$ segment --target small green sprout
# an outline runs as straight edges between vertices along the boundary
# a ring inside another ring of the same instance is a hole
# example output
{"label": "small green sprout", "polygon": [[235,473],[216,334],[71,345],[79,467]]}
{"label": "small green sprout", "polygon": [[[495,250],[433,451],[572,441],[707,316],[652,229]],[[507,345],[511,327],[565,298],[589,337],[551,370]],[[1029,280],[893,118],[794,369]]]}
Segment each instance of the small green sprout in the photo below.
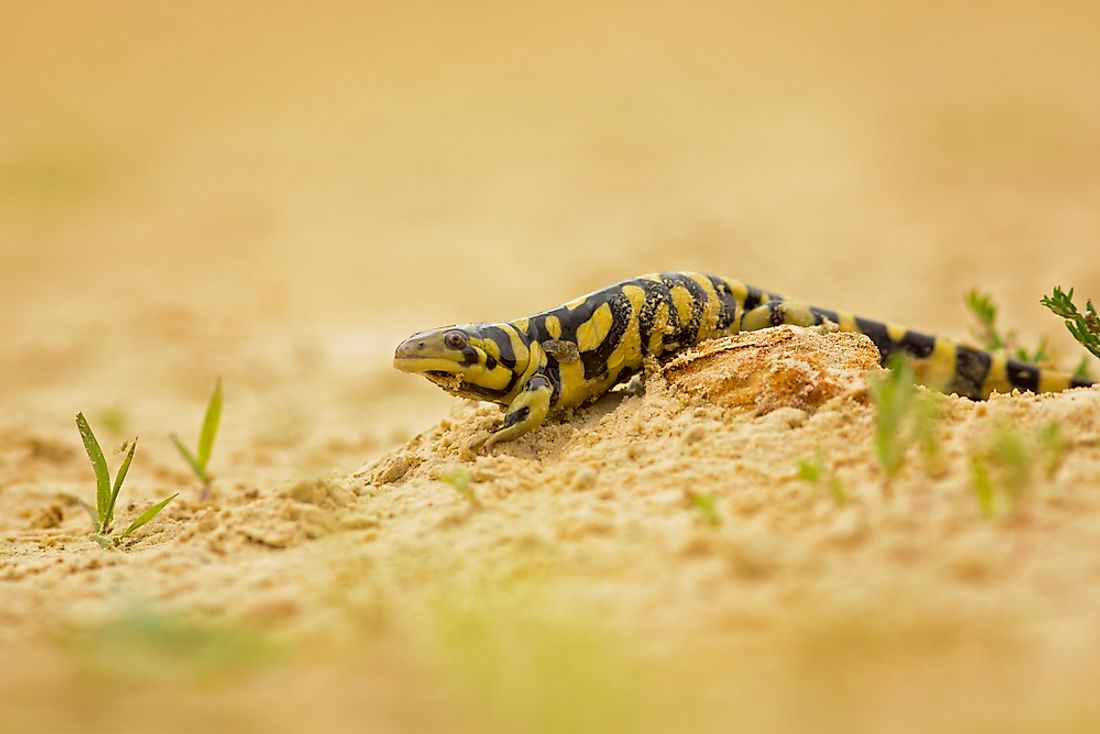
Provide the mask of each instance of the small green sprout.
{"label": "small green sprout", "polygon": [[906,361],[896,355],[890,358],[888,365],[888,374],[870,380],[869,391],[878,411],[874,440],[879,462],[889,479],[896,475],[904,463],[908,442],[903,434],[903,429],[915,395],[913,367]]}
{"label": "small green sprout", "polygon": [[1053,478],[1064,460],[1068,447],[1068,442],[1061,432],[1060,426],[1052,421],[1042,429],[1038,436],[1038,451],[1042,464],[1044,476],[1049,479]]}
{"label": "small green sprout", "polygon": [[71,645],[81,661],[100,673],[109,673],[145,681],[185,677],[214,678],[279,663],[285,649],[273,639],[257,631],[195,616],[157,606],[136,599],[127,602],[103,622],[75,630],[61,639]]}
{"label": "small green sprout", "polygon": [[175,498],[176,494],[157,503],[138,516],[121,534],[111,536],[111,532],[118,495],[128,472],[136,450],[137,439],[124,444],[121,450],[126,454],[112,485],[105,456],[87,421],[82,413],[78,413],[76,419],[77,426],[93,468],[97,482],[96,506],[94,509],[85,503],[80,502],[92,519],[93,527],[93,540],[104,548],[110,548],[119,545],[123,539],[151,520]]}
{"label": "small green sprout", "polygon": [[1090,363],[1089,357],[1085,355],[1072,373],[1072,377],[1085,380],[1091,380]]}
{"label": "small green sprout", "polygon": [[926,470],[933,475],[942,471],[939,440],[935,427],[939,412],[934,396],[916,391],[914,368],[903,356],[895,354],[888,360],[888,374],[874,377],[869,383],[869,392],[877,410],[874,443],[879,462],[890,481],[904,465],[909,447],[914,443],[918,445],[924,458]]}
{"label": "small green sprout", "polygon": [[1064,320],[1067,329],[1073,337],[1077,341],[1096,357],[1100,358],[1100,318],[1091,300],[1087,300],[1084,314],[1080,313],[1073,301],[1074,288],[1070,288],[1068,293],[1062,291],[1060,287],[1056,286],[1051,296],[1045,296],[1041,299],[1040,303],[1056,315]]}
{"label": "small green sprout", "polygon": [[971,453],[970,460],[973,488],[983,514],[990,519],[997,514],[998,496],[1003,497],[1004,511],[1008,514],[1015,514],[1026,491],[1034,482],[1034,472],[1037,466],[1045,479],[1053,478],[1064,459],[1068,445],[1057,424],[1051,423],[1045,426],[1029,441],[1019,429],[1005,421],[995,425],[983,444]]}
{"label": "small green sprout", "polygon": [[711,526],[717,526],[721,523],[716,507],[715,498],[713,494],[702,494],[689,490],[685,490],[685,497],[689,502],[692,508],[702,517],[705,522]]}
{"label": "small green sprout", "polygon": [[918,446],[923,459],[925,471],[930,476],[942,476],[946,471],[946,466],[942,456],[940,436],[936,429],[941,412],[941,397],[930,393],[917,394],[913,407],[912,424],[912,436]]}
{"label": "small green sprout", "polygon": [[471,508],[479,508],[481,504],[473,490],[471,477],[467,467],[459,465],[452,470],[439,475],[438,479],[454,488],[461,495],[466,499]]}
{"label": "small green sprout", "polygon": [[982,292],[975,288],[970,290],[965,297],[966,305],[977,321],[977,326],[971,330],[973,334],[983,348],[989,351],[1007,350],[1013,358],[1028,363],[1039,364],[1047,362],[1051,359],[1048,349],[1048,341],[1044,336],[1035,349],[1031,351],[1017,345],[1016,331],[1000,332],[996,323],[998,310],[990,295]]}
{"label": "small green sprout", "polygon": [[977,455],[971,455],[970,462],[974,492],[983,515],[988,518],[992,518],[995,513],[995,493],[992,481],[985,463]]}
{"label": "small green sprout", "polygon": [[207,471],[207,466],[210,458],[220,422],[223,402],[221,378],[219,378],[210,399],[202,425],[198,443],[197,455],[191,453],[174,432],[170,436],[181,456],[191,468],[203,485],[201,500],[209,498],[213,478]]}
{"label": "small green sprout", "polygon": [[813,462],[803,459],[798,462],[798,476],[811,485],[821,488],[827,488],[835,503],[842,506],[847,500],[847,494],[840,479],[834,474],[826,470],[826,459],[824,451],[819,449]]}

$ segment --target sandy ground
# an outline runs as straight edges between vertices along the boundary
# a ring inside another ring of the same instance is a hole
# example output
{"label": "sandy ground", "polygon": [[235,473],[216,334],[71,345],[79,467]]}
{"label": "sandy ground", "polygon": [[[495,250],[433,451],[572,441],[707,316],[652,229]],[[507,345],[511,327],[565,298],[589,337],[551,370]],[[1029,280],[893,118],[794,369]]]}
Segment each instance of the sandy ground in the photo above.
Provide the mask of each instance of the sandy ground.
{"label": "sandy ground", "polygon": [[[1026,342],[1047,333],[1068,364],[1076,348],[1036,300],[1057,283],[1100,297],[1100,99],[1096,9],[1076,3],[885,8],[869,3],[696,4],[664,13],[631,5],[283,5],[233,3],[189,9],[111,2],[86,7],[51,2],[0,10],[0,644],[0,731],[196,731],[609,731],[1082,732],[1100,729],[1100,559],[1100,390],[971,402],[937,399],[934,462],[915,445],[889,481],[876,462],[866,343],[849,336],[790,330],[743,336],[649,380],[644,395],[618,395],[477,458],[461,447],[498,415],[391,369],[392,347],[409,332],[445,323],[518,317],[634,274],[669,268],[718,272],[819,304],[965,338],[964,290],[987,289]],[[169,509],[114,552],[92,544],[77,498],[92,499],[95,484],[72,421],[83,410],[106,446],[142,437],[119,510],[126,522],[158,497],[181,492]],[[206,398],[219,375],[227,396],[208,503],[167,437],[197,435]],[[1028,460],[1019,472],[994,470],[994,516],[982,514],[970,462],[1010,432]],[[437,478],[462,465],[469,471],[477,506]],[[821,455],[827,478],[816,486],[799,478],[796,467]],[[1059,451],[1041,437],[1058,424]]]}

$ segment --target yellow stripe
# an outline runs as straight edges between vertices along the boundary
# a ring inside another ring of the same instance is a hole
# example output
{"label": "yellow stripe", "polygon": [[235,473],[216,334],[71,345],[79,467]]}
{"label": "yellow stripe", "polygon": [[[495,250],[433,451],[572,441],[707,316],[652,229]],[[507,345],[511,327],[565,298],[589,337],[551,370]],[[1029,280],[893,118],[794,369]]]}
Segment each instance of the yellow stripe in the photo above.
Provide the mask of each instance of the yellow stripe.
{"label": "yellow stripe", "polygon": [[814,325],[815,319],[808,305],[801,303],[785,301],[780,306],[783,317],[786,324],[808,327]]}
{"label": "yellow stripe", "polygon": [[699,284],[706,296],[706,302],[704,306],[698,336],[698,342],[718,336],[717,326],[722,304],[719,296],[713,284],[708,277],[700,274],[693,273],[688,275]]}
{"label": "yellow stripe", "polygon": [[769,306],[763,305],[755,308],[744,315],[741,321],[741,330],[746,331],[753,331],[771,326],[771,312]]}
{"label": "yellow stripe", "polygon": [[604,303],[594,312],[591,318],[577,328],[577,346],[582,352],[592,350],[600,345],[611,329],[613,321],[613,317],[610,304]]}
{"label": "yellow stripe", "polygon": [[618,374],[624,363],[641,363],[641,348],[640,327],[638,316],[645,302],[645,292],[641,287],[627,285],[623,287],[622,292],[630,302],[632,309],[627,328],[620,343],[608,358],[608,368],[613,378],[617,379]]}
{"label": "yellow stripe", "polygon": [[648,352],[652,355],[660,355],[663,351],[663,337],[670,332],[669,325],[669,309],[668,304],[662,301],[658,305],[654,313],[653,322],[648,348]]}
{"label": "yellow stripe", "polygon": [[502,323],[496,325],[508,334],[517,363],[522,363],[526,360],[529,360],[529,352],[526,341],[512,324],[508,323]]}
{"label": "yellow stripe", "polygon": [[1006,365],[1008,358],[1006,353],[1002,351],[991,354],[992,359],[988,374],[982,386],[982,396],[986,397],[994,391],[1004,393],[1011,392],[1012,388],[1011,384],[1008,379]]}
{"label": "yellow stripe", "polygon": [[949,340],[937,337],[934,342],[933,350],[929,357],[922,360],[914,360],[916,381],[921,384],[934,390],[945,391],[951,383],[955,375],[956,361],[956,345]]}
{"label": "yellow stripe", "polygon": [[855,317],[852,313],[846,312],[837,312],[837,316],[839,321],[838,325],[841,331],[846,332],[854,332],[859,333],[859,329],[856,323]]}
{"label": "yellow stripe", "polygon": [[1039,382],[1039,392],[1060,392],[1069,388],[1072,377],[1068,374],[1046,369],[1040,369]]}
{"label": "yellow stripe", "polygon": [[893,342],[898,343],[902,342],[907,333],[907,329],[901,326],[891,323],[886,323],[886,330],[888,335]]}
{"label": "yellow stripe", "polygon": [[694,302],[690,292],[682,285],[674,285],[670,290],[673,303],[677,310],[678,319],[681,326],[688,324],[691,320],[692,313]]}
{"label": "yellow stripe", "polygon": [[560,339],[561,335],[561,323],[557,316],[550,315],[546,317],[545,323],[546,329],[552,339]]}
{"label": "yellow stripe", "polygon": [[587,299],[587,295],[575,299],[563,305],[565,309],[574,310],[581,306],[585,303]]}
{"label": "yellow stripe", "polygon": [[731,292],[731,293],[740,306],[743,308],[745,300],[747,299],[748,291],[747,287],[742,281],[731,279],[725,279],[725,281]]}

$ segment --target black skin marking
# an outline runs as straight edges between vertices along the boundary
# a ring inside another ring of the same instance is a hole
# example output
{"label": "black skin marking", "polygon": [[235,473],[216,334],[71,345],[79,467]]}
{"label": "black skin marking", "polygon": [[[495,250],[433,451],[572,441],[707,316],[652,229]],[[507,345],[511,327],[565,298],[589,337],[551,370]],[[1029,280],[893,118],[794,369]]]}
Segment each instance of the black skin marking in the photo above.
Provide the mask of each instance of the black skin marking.
{"label": "black skin marking", "polygon": [[768,304],[769,308],[769,318],[771,326],[778,326],[785,323],[786,311],[782,302],[772,301]]}
{"label": "black skin marking", "polygon": [[612,353],[618,346],[629,325],[632,314],[632,307],[628,298],[620,291],[610,296],[607,301],[610,305],[612,320],[610,330],[604,339],[593,350],[580,352],[580,356],[584,369],[585,379],[593,379],[604,376],[608,372],[607,363]]}
{"label": "black skin marking", "polygon": [[743,308],[745,313],[751,311],[755,308],[760,305],[762,293],[759,289],[750,286],[748,286]]}
{"label": "black skin marking", "polygon": [[872,340],[881,355],[881,363],[885,365],[893,352],[895,347],[887,332],[885,324],[872,320],[856,317],[855,322],[858,329]]}
{"label": "black skin marking", "polygon": [[560,399],[562,386],[559,372],[557,368],[548,366],[545,374],[546,378],[550,385],[552,392],[550,400],[551,407],[556,405]]}
{"label": "black skin marking", "polygon": [[530,408],[528,406],[524,406],[514,412],[508,413],[503,422],[503,427],[506,428],[521,422],[527,418],[530,412]]}
{"label": "black skin marking", "polygon": [[719,331],[727,329],[733,323],[736,316],[737,303],[727,283],[723,279],[709,275],[706,277],[709,279],[718,295],[721,306],[716,326]]}
{"label": "black skin marking", "polygon": [[500,353],[499,362],[509,369],[514,369],[516,365],[516,359],[509,334],[499,327],[493,326],[487,326],[482,328],[482,336],[493,340],[496,344]]}
{"label": "black skin marking", "polygon": [[1070,383],[1071,387],[1090,387],[1096,383],[1086,378],[1080,377],[1072,377]]}
{"label": "black skin marking", "polygon": [[638,316],[639,322],[639,330],[641,342],[641,350],[643,355],[649,355],[650,340],[655,323],[657,311],[662,303],[670,304],[671,296],[669,291],[665,284],[646,279],[635,279],[632,283],[643,290],[645,297],[643,305]]}
{"label": "black skin marking", "polygon": [[497,364],[497,361],[492,355],[486,354],[485,367],[490,371],[496,368]]}
{"label": "black skin marking", "polygon": [[[691,297],[691,317],[687,324],[677,329],[675,336],[675,341],[682,345],[696,344],[701,325],[702,317],[707,301],[707,295],[702,286],[690,277],[679,273],[663,273],[662,278],[670,289],[675,285],[679,285],[685,288]],[[672,324],[678,324],[678,320],[673,320]]]}
{"label": "black skin marking", "polygon": [[1006,365],[1006,370],[1009,381],[1012,386],[1025,391],[1038,392],[1039,380],[1039,369],[1035,366],[1022,363],[1013,360],[1009,360]]}
{"label": "black skin marking", "polygon": [[955,375],[948,389],[963,396],[978,399],[982,397],[982,387],[988,374],[992,359],[988,353],[964,347],[958,347],[956,353]]}
{"label": "black skin marking", "polygon": [[[510,386],[502,390],[496,390],[464,381],[461,386],[461,390],[466,393],[474,394],[485,400],[492,402],[499,402],[511,390]],[[448,373],[441,373],[445,375]]]}
{"label": "black skin marking", "polygon": [[925,359],[931,356],[935,348],[936,337],[917,332],[909,331],[905,336],[901,343],[907,354],[919,359]]}
{"label": "black skin marking", "polygon": [[478,353],[476,349],[469,346],[463,349],[463,359],[460,364],[467,366],[478,362]]}
{"label": "black skin marking", "polygon": [[820,324],[826,319],[834,323],[839,324],[839,316],[837,312],[832,310],[815,307],[811,307],[811,312],[815,318],[815,323]]}

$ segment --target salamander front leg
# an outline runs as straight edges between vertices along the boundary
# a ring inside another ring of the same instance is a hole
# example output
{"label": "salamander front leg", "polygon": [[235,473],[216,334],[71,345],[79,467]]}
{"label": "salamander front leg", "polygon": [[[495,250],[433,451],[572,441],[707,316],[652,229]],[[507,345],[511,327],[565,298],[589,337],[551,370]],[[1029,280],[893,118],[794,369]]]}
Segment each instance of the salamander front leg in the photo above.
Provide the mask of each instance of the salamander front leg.
{"label": "salamander front leg", "polygon": [[488,448],[499,442],[512,440],[532,430],[542,424],[549,411],[552,389],[549,379],[542,375],[535,375],[526,384],[523,391],[511,402],[506,413],[503,425],[500,429],[480,437],[471,442],[470,448],[476,450],[482,447]]}

